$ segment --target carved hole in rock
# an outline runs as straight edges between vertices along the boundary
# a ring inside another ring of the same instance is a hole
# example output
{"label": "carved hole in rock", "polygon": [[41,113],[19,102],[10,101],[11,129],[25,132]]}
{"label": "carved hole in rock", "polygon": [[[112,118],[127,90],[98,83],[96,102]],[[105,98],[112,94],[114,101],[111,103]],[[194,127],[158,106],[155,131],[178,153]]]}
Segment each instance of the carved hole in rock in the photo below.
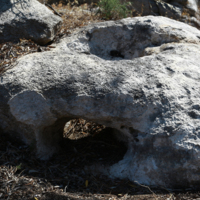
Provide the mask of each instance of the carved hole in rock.
{"label": "carved hole in rock", "polygon": [[[91,31],[88,31],[86,35],[88,39],[89,53],[93,54],[106,60],[118,60],[125,59],[132,60],[132,59],[149,55],[149,49],[146,53],[146,47],[152,48],[161,46],[164,43],[174,42],[176,40],[170,36],[166,35],[164,40],[160,38],[164,38],[158,35],[158,37],[152,38],[153,28],[149,25],[143,25],[137,24],[139,25],[121,26],[114,26],[103,28],[99,28]],[[150,54],[156,53],[154,51]]]}
{"label": "carved hole in rock", "polygon": [[[66,123],[64,129],[63,136],[65,141],[64,150],[68,156],[72,156],[73,154],[73,158],[72,165],[79,170],[80,166],[82,169],[95,166],[96,170],[100,166],[105,166],[105,169],[110,166],[122,160],[127,150],[127,148],[125,144],[117,139],[115,129],[106,127],[103,125],[97,124],[93,122],[82,119],[73,119]],[[95,174],[99,170],[93,171]]]}

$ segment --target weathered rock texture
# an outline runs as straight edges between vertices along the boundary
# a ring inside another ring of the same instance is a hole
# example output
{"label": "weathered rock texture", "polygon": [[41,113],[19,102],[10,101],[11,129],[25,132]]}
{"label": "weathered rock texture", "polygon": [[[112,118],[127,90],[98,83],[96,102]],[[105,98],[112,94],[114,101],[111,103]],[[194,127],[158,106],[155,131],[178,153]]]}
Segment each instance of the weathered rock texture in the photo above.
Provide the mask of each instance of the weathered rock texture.
{"label": "weathered rock texture", "polygon": [[133,14],[136,16],[140,15],[143,16],[149,15],[160,16],[164,16],[170,18],[187,23],[198,28],[200,28],[200,11],[199,9],[200,5],[200,1],[196,0],[139,0],[141,1],[135,0],[131,0],[133,7],[135,10]]}
{"label": "weathered rock texture", "polygon": [[51,12],[47,7],[40,3],[36,0],[1,0],[0,3],[0,43],[10,41],[16,41],[23,38],[32,40],[39,44],[45,44],[53,40],[54,37],[60,26],[62,19]]}
{"label": "weathered rock texture", "polygon": [[129,18],[114,22],[112,21],[91,25],[82,29],[72,36],[64,39],[53,51],[33,54],[25,56],[19,59],[13,68],[5,72],[0,78],[0,126],[6,132],[21,136],[28,144],[36,143],[37,153],[41,158],[47,159],[59,148],[58,141],[62,139],[64,125],[69,120],[75,118],[82,118],[103,124],[116,130],[116,136],[127,144],[128,150],[122,161],[108,168],[111,176],[126,178],[144,184],[171,187],[194,187],[200,184],[200,45],[200,31],[186,24],[163,17],[147,17]]}

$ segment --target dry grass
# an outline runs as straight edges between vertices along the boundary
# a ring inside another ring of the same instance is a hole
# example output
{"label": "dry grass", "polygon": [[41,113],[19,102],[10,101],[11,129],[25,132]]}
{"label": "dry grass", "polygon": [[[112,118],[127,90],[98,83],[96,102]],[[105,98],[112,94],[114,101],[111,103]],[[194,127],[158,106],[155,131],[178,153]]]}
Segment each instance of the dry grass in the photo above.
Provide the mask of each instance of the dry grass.
{"label": "dry grass", "polygon": [[57,5],[53,4],[52,7],[62,16],[63,22],[60,34],[67,34],[71,33],[77,28],[84,27],[82,26],[87,26],[88,24],[97,22],[102,21],[100,15],[95,13],[94,9],[94,5],[82,4],[84,5],[79,6],[73,5],[77,3],[76,2],[65,5],[64,5],[61,3]]}

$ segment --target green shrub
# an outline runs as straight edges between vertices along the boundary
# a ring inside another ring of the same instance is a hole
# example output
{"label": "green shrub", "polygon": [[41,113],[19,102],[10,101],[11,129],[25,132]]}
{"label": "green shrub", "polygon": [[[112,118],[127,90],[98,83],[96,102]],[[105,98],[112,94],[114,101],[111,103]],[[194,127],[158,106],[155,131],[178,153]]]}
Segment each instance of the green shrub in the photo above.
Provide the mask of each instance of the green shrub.
{"label": "green shrub", "polygon": [[103,18],[108,19],[116,19],[125,18],[129,16],[131,16],[131,11],[127,8],[131,6],[131,2],[121,3],[120,0],[101,0],[98,4],[99,8],[99,12]]}

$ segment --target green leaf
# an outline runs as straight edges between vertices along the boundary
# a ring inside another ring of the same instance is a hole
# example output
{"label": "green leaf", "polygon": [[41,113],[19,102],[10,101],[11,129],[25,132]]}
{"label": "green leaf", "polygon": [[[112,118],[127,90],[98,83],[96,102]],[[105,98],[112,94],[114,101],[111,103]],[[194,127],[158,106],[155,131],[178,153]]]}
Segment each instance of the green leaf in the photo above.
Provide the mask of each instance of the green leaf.
{"label": "green leaf", "polygon": [[17,167],[16,165],[17,170],[21,170],[22,166],[22,163],[20,163]]}

